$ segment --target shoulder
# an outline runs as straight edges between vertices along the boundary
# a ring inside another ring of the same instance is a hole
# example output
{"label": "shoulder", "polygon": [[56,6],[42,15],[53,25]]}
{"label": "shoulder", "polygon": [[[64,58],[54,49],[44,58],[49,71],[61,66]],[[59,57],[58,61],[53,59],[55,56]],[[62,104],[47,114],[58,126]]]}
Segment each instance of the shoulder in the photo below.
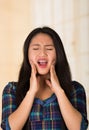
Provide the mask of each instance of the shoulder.
{"label": "shoulder", "polygon": [[76,81],[72,81],[73,90],[76,90],[74,91],[79,90],[85,91],[84,86],[80,83]]}
{"label": "shoulder", "polygon": [[72,81],[73,90],[71,94],[72,96],[76,95],[74,96],[80,95],[81,96],[85,96],[86,95],[85,92],[84,86],[80,83],[76,81]]}
{"label": "shoulder", "polygon": [[16,93],[16,90],[17,82],[8,82],[4,88],[3,90],[3,94],[10,93]]}

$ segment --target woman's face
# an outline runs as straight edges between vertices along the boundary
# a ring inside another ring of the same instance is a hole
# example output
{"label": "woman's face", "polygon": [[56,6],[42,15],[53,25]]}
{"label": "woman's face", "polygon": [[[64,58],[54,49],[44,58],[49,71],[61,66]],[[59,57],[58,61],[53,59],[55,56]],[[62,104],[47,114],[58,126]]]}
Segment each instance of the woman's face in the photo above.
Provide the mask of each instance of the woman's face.
{"label": "woman's face", "polygon": [[51,65],[56,63],[56,52],[52,38],[48,35],[46,34],[40,33],[38,34],[32,38],[31,42],[29,46],[28,54],[29,62],[32,61],[35,65],[38,73],[42,75],[48,74],[50,69],[50,67]]}

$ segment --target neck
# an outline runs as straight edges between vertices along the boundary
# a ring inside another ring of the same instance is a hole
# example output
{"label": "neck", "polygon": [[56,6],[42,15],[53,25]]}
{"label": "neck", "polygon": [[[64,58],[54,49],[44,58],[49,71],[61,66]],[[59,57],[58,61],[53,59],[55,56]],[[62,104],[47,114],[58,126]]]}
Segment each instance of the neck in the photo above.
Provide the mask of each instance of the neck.
{"label": "neck", "polygon": [[36,97],[42,100],[49,98],[53,93],[49,86],[46,84],[45,80],[48,79],[49,79],[49,74],[47,75],[38,75],[40,78],[39,84],[40,86],[38,91],[36,95]]}
{"label": "neck", "polygon": [[40,83],[41,87],[45,88],[46,86],[47,88],[47,85],[45,81],[47,79],[49,79],[49,74],[45,74],[47,75],[37,75],[40,76]]}

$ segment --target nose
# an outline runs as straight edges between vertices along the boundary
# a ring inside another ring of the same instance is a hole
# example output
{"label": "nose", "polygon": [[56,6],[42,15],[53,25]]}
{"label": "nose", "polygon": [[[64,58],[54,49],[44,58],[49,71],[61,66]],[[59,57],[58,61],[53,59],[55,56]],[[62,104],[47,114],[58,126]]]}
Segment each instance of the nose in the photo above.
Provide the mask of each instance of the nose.
{"label": "nose", "polygon": [[45,49],[44,48],[40,50],[40,56],[46,56],[47,54]]}

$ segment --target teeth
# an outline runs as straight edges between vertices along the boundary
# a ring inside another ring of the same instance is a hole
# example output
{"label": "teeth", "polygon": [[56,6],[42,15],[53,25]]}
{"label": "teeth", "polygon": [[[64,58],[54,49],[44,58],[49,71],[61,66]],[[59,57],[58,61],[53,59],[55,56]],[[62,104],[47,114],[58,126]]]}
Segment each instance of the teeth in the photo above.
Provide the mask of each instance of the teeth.
{"label": "teeth", "polygon": [[40,60],[37,62],[48,62],[45,60]]}
{"label": "teeth", "polygon": [[41,64],[46,64],[48,62],[45,60],[39,60],[38,63]]}
{"label": "teeth", "polygon": [[48,61],[44,60],[39,60],[38,62],[42,63],[46,63]]}

